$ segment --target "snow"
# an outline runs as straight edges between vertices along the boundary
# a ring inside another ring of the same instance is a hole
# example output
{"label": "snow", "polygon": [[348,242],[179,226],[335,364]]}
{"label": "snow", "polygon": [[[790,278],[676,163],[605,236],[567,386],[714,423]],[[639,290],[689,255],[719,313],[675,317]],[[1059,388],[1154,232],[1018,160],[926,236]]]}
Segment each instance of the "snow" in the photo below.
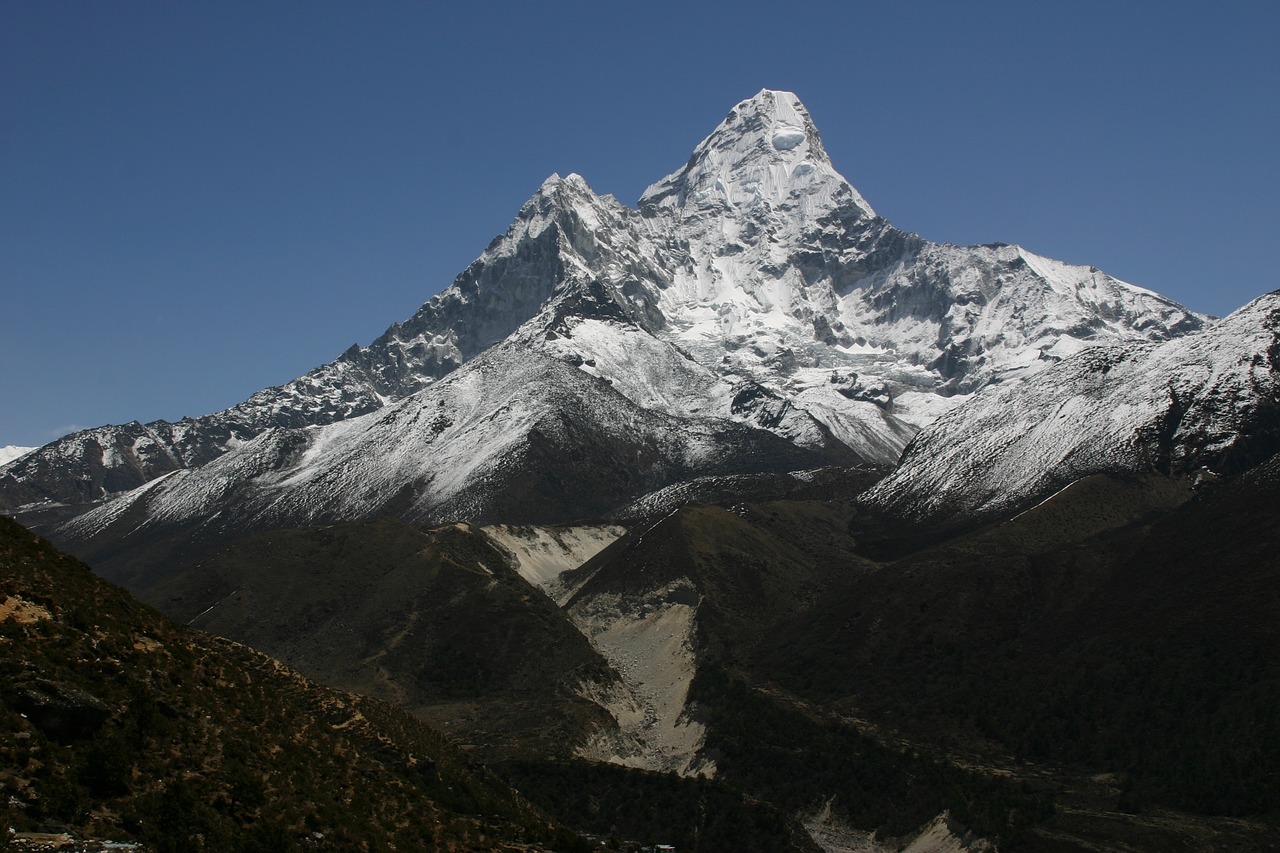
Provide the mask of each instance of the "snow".
{"label": "snow", "polygon": [[11,445],[0,447],[0,466],[6,465],[11,462],[37,449],[34,447],[26,447]]}
{"label": "snow", "polygon": [[[1157,342],[1194,329],[1203,319],[1156,295],[1091,269],[1053,261],[1014,246],[959,247],[933,244],[888,225],[835,169],[803,104],[790,92],[765,90],[739,104],[697,147],[685,166],[647,189],[635,211],[592,191],[580,175],[550,175],[522,207],[513,223],[445,290],[375,341],[284,385],[260,392],[235,408],[190,422],[103,429],[70,437],[23,460],[22,477],[62,483],[66,467],[93,471],[93,448],[133,447],[136,456],[158,460],[142,473],[148,479],[171,468],[204,465],[199,474],[175,478],[137,497],[157,519],[197,518],[252,482],[238,517],[308,521],[375,513],[397,494],[409,495],[407,516],[421,518],[482,513],[530,432],[573,405],[631,437],[669,435],[682,462],[702,465],[729,451],[715,439],[730,421],[768,430],[802,448],[823,449],[833,439],[867,461],[893,465],[915,434],[986,386],[1026,379],[1099,344]],[[128,455],[107,451],[110,466],[129,468]],[[638,410],[657,416],[642,430]],[[572,376],[550,363],[573,366]]]}
{"label": "snow", "polygon": [[[143,501],[152,493],[166,488],[168,479],[185,474],[182,470],[157,477],[133,490],[120,495],[89,512],[75,518],[68,522],[64,529],[73,535],[80,531],[93,531],[106,529],[126,514],[129,509]],[[152,518],[144,518],[130,532],[140,529],[152,522]]]}
{"label": "snow", "polygon": [[591,319],[572,319],[567,334],[545,344],[548,351],[562,358],[572,358],[582,362],[578,368],[594,375],[609,377],[614,388],[639,406],[683,417],[728,416],[732,387],[709,369],[686,357],[669,345],[634,325]]}
{"label": "snow", "polygon": [[772,140],[773,147],[781,151],[790,150],[794,148],[805,139],[806,134],[803,128],[782,126],[778,128],[774,133]]}
{"label": "snow", "polygon": [[[376,412],[321,427],[269,430],[202,467],[183,470],[166,480],[129,492],[76,518],[62,529],[72,539],[87,539],[111,528],[122,536],[147,525],[194,525],[215,531],[268,529],[371,517],[389,511],[414,522],[476,519],[508,499],[511,482],[520,482],[523,456],[550,442],[573,442],[568,430],[593,429],[609,447],[630,448],[628,461],[639,466],[643,481],[635,482],[637,494],[664,471],[683,471],[690,476],[734,471],[736,454],[758,452],[760,442],[727,418],[677,417],[637,405],[606,382],[587,376],[567,362],[513,341],[493,349],[415,395]],[[134,508],[143,520],[137,528],[122,529],[121,522]],[[532,515],[540,510],[532,505],[522,511]]]}
{"label": "snow", "polygon": [[946,396],[931,392],[908,391],[898,395],[895,399],[897,406],[896,412],[899,418],[920,429],[928,425],[970,398],[972,394],[958,394]]}
{"label": "snow", "polygon": [[[767,90],[737,105],[712,133],[698,145],[686,168],[649,187],[641,198],[641,207],[651,203],[674,206],[690,203],[699,212],[726,202],[731,208],[750,207],[779,202],[789,197],[805,206],[821,206],[837,188],[843,187],[867,215],[874,215],[869,206],[833,169],[806,109],[793,93]],[[797,176],[793,167],[803,162],[812,167]],[[798,176],[808,179],[797,185],[791,181]]]}
{"label": "snow", "polygon": [[1203,331],[1165,342],[1091,347],[1023,381],[988,387],[919,432],[899,466],[863,497],[872,506],[920,520],[991,516],[1037,501],[1072,482],[1093,473],[1147,471],[1158,463],[1183,471],[1215,464],[1254,430],[1267,430],[1280,404],[1280,383],[1269,355],[1280,345],[1280,295],[1280,291],[1260,298]]}

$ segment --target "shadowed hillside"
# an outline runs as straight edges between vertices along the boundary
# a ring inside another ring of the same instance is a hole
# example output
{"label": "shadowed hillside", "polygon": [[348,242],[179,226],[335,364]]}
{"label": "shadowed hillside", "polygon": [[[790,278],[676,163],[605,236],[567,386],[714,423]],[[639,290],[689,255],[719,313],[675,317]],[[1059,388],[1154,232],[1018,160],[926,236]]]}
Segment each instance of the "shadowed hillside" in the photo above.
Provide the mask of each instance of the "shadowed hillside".
{"label": "shadowed hillside", "polygon": [[298,849],[391,850],[496,850],[587,849],[587,845],[549,822],[494,776],[402,710],[388,704],[320,687],[271,659],[236,643],[180,628],[8,519],[0,519],[0,775],[7,825],[23,830],[70,830],[84,837],[138,839],[159,851],[282,851]]}
{"label": "shadowed hillside", "polygon": [[606,683],[612,676],[607,665],[550,601],[530,587],[476,528],[461,524],[421,530],[402,522],[387,519],[260,535],[231,545],[146,592],[142,596],[180,621],[228,636],[282,660],[324,683],[390,700],[447,731],[458,742],[474,744],[484,759],[559,753],[563,755],[590,730],[613,722],[596,706],[578,696],[575,688],[586,679]]}

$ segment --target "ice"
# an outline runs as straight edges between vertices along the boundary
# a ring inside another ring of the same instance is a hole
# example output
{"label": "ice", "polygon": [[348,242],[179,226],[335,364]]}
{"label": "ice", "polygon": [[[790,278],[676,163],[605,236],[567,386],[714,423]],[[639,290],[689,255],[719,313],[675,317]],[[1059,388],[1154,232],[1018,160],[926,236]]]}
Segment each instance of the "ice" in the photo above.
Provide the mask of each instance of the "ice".
{"label": "ice", "polygon": [[793,149],[805,139],[806,135],[803,128],[795,127],[782,127],[775,131],[772,140],[773,147],[781,151]]}

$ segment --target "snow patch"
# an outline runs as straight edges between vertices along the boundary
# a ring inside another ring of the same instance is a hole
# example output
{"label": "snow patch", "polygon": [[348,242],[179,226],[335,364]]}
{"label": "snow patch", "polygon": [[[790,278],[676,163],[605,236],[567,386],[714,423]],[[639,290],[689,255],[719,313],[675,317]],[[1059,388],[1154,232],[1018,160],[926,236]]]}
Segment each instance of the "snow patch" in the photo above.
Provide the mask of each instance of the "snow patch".
{"label": "snow patch", "polygon": [[0,447],[0,466],[3,466],[24,456],[36,449],[35,447],[26,447],[11,445]]}

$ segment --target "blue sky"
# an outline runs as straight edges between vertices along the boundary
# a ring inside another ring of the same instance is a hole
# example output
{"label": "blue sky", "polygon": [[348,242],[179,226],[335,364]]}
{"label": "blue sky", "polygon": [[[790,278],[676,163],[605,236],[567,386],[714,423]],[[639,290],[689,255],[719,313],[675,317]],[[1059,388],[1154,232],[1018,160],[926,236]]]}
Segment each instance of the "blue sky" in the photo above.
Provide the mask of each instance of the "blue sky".
{"label": "blue sky", "polygon": [[5,0],[0,15],[0,444],[42,444],[77,426],[202,414],[225,407],[371,340],[446,285],[509,221],[549,173],[579,172],[596,189],[633,204],[646,185],[674,170],[735,103],[765,87],[794,90],[809,107],[836,167],[893,223],[931,239],[959,243],[1011,241],[1052,257],[1089,265],[1219,315],[1280,284],[1280,3],[1009,2],[576,3],[76,2]]}

